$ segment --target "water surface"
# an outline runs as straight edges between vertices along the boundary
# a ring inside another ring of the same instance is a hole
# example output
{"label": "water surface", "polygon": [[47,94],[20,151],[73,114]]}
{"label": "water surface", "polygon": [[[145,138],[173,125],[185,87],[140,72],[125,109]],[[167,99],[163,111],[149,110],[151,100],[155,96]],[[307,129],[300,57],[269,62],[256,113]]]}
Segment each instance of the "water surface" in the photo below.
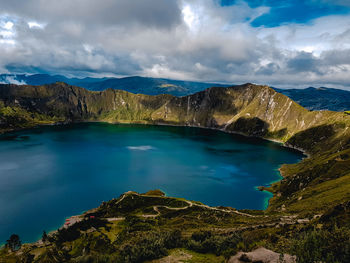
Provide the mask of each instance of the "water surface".
{"label": "water surface", "polygon": [[281,178],[277,170],[282,163],[295,163],[302,158],[301,154],[283,147],[276,143],[229,134],[217,131],[196,128],[134,125],[116,125],[95,123],[45,127],[0,136],[0,243],[4,242],[13,233],[19,234],[22,241],[31,242],[39,239],[43,230],[51,231],[63,224],[65,218],[98,206],[101,202],[117,197],[124,192],[131,190],[139,192],[145,192],[152,189],[161,189],[168,195],[199,201],[212,206],[224,205],[242,209],[264,209],[270,194],[256,190],[257,186],[266,185]]}

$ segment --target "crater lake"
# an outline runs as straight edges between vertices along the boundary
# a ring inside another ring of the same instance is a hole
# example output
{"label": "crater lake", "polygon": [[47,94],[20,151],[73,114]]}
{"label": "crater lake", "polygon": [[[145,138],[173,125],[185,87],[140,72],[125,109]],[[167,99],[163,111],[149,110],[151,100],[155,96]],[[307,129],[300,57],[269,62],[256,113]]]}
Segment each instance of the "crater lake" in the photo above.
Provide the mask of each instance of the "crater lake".
{"label": "crater lake", "polygon": [[116,198],[126,191],[146,192],[155,189],[160,189],[169,196],[180,197],[201,202],[211,206],[228,206],[240,209],[265,209],[272,194],[257,190],[256,186],[265,186],[281,179],[278,169],[282,164],[298,162],[304,156],[300,153],[284,147],[278,143],[226,133],[219,131],[197,128],[142,125],[118,125],[102,123],[84,123],[60,126],[48,126],[0,135],[0,244],[5,242],[13,233],[18,234],[24,243],[39,240],[43,231],[51,232],[63,225],[65,218],[99,206],[101,202]]}

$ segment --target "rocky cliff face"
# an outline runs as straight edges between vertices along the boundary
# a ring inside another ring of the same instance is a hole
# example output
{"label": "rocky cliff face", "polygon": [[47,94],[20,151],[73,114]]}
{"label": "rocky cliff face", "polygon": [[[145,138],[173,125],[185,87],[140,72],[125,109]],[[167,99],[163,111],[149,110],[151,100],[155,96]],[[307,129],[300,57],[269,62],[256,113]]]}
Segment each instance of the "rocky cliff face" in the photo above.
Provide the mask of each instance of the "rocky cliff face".
{"label": "rocky cliff face", "polygon": [[[180,98],[169,95],[150,96],[109,89],[101,92],[95,92],[61,83],[42,86],[28,86],[0,85],[0,101],[6,106],[13,108],[17,107],[30,113],[40,114],[63,121],[94,121],[127,122],[160,123],[214,128],[267,138],[273,138],[285,142],[294,135],[309,128],[337,122],[348,122],[350,117],[344,114],[326,111],[310,112],[283,95],[266,86],[261,86],[250,84],[228,88],[210,88],[204,91]],[[3,116],[2,123],[7,122]]]}

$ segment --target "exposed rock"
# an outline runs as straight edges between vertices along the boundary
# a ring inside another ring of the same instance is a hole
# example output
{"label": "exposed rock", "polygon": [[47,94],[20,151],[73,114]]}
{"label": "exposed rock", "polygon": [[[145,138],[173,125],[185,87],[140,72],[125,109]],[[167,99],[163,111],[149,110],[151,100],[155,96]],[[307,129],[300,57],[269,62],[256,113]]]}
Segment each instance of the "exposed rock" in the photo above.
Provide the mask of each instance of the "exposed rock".
{"label": "exposed rock", "polygon": [[311,221],[307,218],[303,219],[299,219],[296,221],[300,224],[306,224],[310,222]]}
{"label": "exposed rock", "polygon": [[176,251],[178,252],[174,253],[173,254],[163,258],[156,260],[151,261],[150,263],[179,263],[186,262],[192,258],[192,255],[189,254],[184,251]]}
{"label": "exposed rock", "polygon": [[246,253],[244,252],[240,252],[233,256],[229,259],[228,263],[242,263],[246,262],[259,263],[257,262],[266,263],[280,263],[282,259],[283,261],[281,262],[288,263],[295,263],[296,261],[295,257],[287,254],[282,255],[278,253],[272,251],[262,247],[250,252]]}

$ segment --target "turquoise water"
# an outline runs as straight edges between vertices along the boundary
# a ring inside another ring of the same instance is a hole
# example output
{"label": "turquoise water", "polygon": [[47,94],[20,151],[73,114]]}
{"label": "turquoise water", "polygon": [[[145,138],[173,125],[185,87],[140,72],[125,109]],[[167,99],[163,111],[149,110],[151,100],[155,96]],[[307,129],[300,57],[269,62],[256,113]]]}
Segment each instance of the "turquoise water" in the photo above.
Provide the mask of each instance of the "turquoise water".
{"label": "turquoise water", "polygon": [[98,206],[101,202],[117,197],[124,192],[131,190],[139,192],[145,192],[152,189],[161,189],[169,195],[199,201],[212,206],[224,205],[237,208],[264,209],[270,194],[256,190],[256,186],[265,185],[280,178],[277,170],[282,163],[294,163],[303,158],[301,154],[283,147],[276,143],[229,134],[217,131],[196,128],[134,125],[118,125],[90,123],[64,126],[43,127],[0,136],[0,244],[14,233],[19,234],[22,241],[31,242],[37,240],[41,235],[43,230],[50,231],[56,229],[63,224],[65,218]]}

